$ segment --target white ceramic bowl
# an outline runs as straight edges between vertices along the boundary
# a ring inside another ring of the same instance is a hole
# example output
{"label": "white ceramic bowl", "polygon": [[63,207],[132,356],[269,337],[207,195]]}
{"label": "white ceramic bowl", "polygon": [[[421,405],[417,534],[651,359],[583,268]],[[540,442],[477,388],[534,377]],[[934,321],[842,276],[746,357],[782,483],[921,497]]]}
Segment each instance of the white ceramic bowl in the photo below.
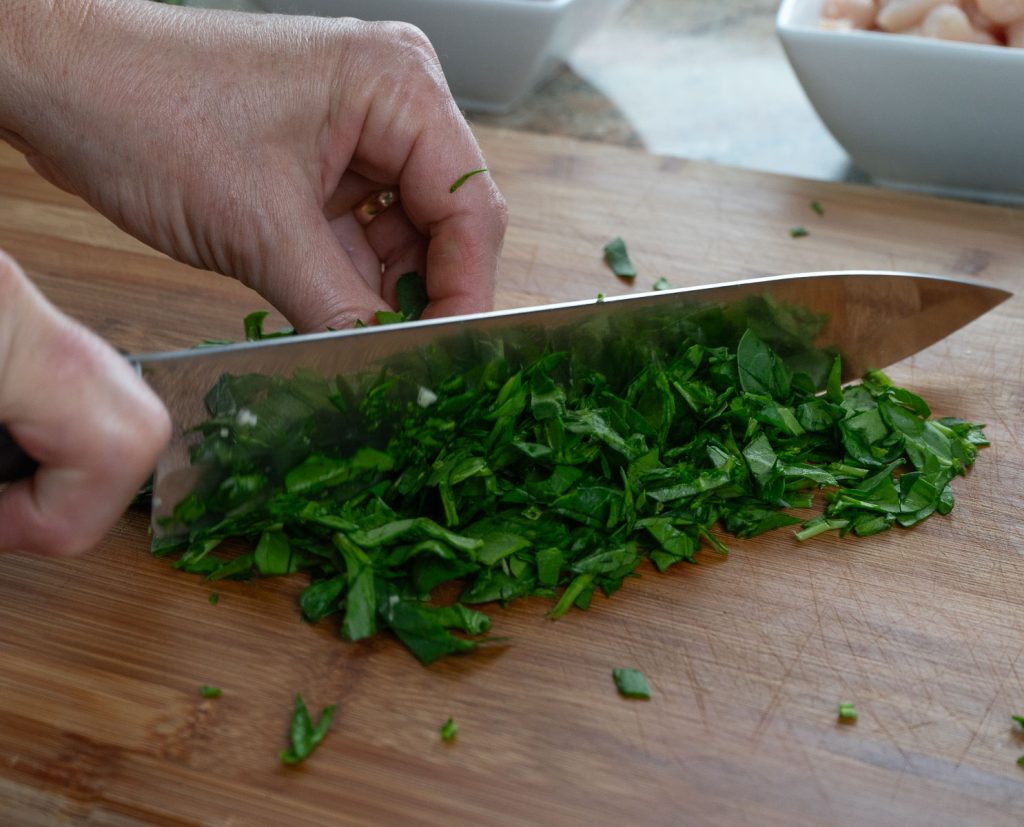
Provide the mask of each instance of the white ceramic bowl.
{"label": "white ceramic bowl", "polygon": [[783,0],[777,18],[777,31],[794,70],[823,122],[858,165],[880,184],[975,197],[1024,202],[1024,49],[940,41],[918,36],[861,31],[845,32],[822,29],[818,25],[824,0]]}
{"label": "white ceramic bowl", "polygon": [[394,20],[412,23],[424,31],[437,51],[452,93],[464,108],[488,111],[505,111],[543,80],[581,39],[626,5],[629,0],[256,0],[266,11],[327,16],[347,16],[367,20]]}

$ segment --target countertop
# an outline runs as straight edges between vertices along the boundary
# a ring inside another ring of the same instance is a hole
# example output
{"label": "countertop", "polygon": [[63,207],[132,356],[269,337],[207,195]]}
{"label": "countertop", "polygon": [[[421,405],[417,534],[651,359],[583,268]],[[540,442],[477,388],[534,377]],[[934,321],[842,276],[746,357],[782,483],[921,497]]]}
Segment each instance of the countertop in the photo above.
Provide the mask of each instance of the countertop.
{"label": "countertop", "polygon": [[[788,63],[773,29],[779,0],[634,0],[618,18],[610,21],[574,50],[566,64],[509,112],[497,115],[467,111],[471,123],[545,134],[553,134],[639,148],[655,153],[822,180],[865,180],[815,114]],[[240,9],[254,8],[248,0],[191,0],[191,5]]]}
{"label": "countertop", "polygon": [[[802,545],[785,529],[744,541],[727,535],[728,557],[702,552],[697,565],[643,571],[616,594],[552,622],[549,601],[538,597],[485,608],[503,645],[423,667],[386,634],[357,644],[339,640],[336,621],[301,624],[296,600],[303,578],[206,582],[148,554],[147,514],[133,509],[91,553],[73,560],[0,554],[0,824],[22,827],[186,827],[499,824],[506,827],[636,825],[799,827],[1020,827],[1024,822],[1024,733],[1011,717],[1024,711],[1024,534],[1019,493],[1024,483],[1024,297],[1017,297],[889,371],[894,381],[924,396],[935,413],[986,422],[990,442],[967,477],[954,480],[956,509],[913,528],[860,538],[821,537]],[[496,301],[501,308],[645,290],[661,275],[679,286],[752,275],[854,267],[972,276],[1015,290],[1024,253],[1024,211],[743,170],[602,144],[480,126],[476,132],[511,213]],[[51,300],[127,351],[185,346],[205,338],[238,338],[242,315],[264,305],[241,284],[180,265],[124,234],[81,201],[44,183],[13,149],[0,146],[0,246],[12,253]],[[296,692],[315,710],[337,703],[334,727],[314,756],[300,768],[280,766]],[[615,233],[629,240],[639,274],[631,283],[614,278],[601,260],[601,245]],[[619,698],[610,672],[625,665],[645,672],[653,692],[650,702]],[[437,728],[451,716],[461,729],[454,744],[442,743]],[[836,721],[839,702],[856,703],[856,725]],[[851,303],[850,317],[873,318],[868,305]],[[202,683],[223,688],[219,699],[202,698]],[[787,228],[803,223],[810,234],[794,239]]]}

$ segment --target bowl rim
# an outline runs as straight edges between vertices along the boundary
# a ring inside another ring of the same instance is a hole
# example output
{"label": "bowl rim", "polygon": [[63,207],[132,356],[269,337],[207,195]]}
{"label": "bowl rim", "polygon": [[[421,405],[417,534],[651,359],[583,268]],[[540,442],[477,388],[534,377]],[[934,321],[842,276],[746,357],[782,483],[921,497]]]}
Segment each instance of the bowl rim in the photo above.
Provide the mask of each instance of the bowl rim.
{"label": "bowl rim", "polygon": [[[839,37],[852,44],[870,44],[887,48],[907,47],[928,52],[946,51],[954,54],[971,55],[978,59],[1003,60],[1024,62],[1024,49],[995,44],[984,44],[940,39],[911,34],[893,33],[874,30],[837,30],[794,21],[797,12],[811,5],[822,7],[824,0],[783,0],[776,15],[776,30],[780,37],[793,34],[806,38],[819,38],[826,39]],[[891,45],[881,46],[886,43]]]}

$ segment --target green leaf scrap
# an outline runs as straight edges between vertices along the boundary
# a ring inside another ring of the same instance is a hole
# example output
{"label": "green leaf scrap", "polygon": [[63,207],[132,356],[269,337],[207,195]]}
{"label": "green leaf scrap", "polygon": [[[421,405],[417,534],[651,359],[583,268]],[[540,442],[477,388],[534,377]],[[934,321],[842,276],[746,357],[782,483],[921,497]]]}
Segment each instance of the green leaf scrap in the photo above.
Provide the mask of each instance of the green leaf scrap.
{"label": "green leaf scrap", "polygon": [[838,722],[846,724],[852,724],[856,722],[858,717],[854,704],[850,703],[839,703],[837,712]]}
{"label": "green leaf scrap", "polygon": [[440,728],[440,738],[446,743],[450,743],[454,741],[458,733],[459,728],[457,724],[455,724],[452,718],[448,718]]}
{"label": "green leaf scrap", "polygon": [[429,302],[425,281],[417,272],[407,272],[399,277],[396,284],[396,294],[399,311],[406,321],[418,320],[427,306]]}
{"label": "green leaf scrap", "polygon": [[616,237],[604,246],[604,259],[616,276],[627,278],[635,278],[638,274],[629,257],[624,240],[620,237]]}
{"label": "green leaf scrap", "polygon": [[319,722],[314,725],[309,712],[300,694],[297,694],[290,730],[290,747],[280,753],[281,764],[294,765],[306,760],[325,737],[331,725],[336,705],[329,705],[322,710]]}
{"label": "green leaf scrap", "polygon": [[613,672],[613,678],[619,692],[624,697],[639,699],[650,699],[651,695],[648,683],[643,673],[635,668],[615,668]]}
{"label": "green leaf scrap", "polygon": [[487,172],[488,168],[480,168],[469,171],[460,176],[454,181],[450,187],[450,193],[454,193],[466,183],[473,176]]}

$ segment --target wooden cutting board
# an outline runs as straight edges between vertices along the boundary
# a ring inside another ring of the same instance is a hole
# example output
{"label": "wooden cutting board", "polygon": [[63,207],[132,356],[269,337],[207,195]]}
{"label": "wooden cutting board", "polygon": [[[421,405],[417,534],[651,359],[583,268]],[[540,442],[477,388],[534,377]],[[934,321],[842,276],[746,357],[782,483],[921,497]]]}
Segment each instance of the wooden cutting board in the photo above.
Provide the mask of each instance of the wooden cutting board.
{"label": "wooden cutting board", "polygon": [[[1020,825],[1024,820],[1024,737],[1009,716],[1024,713],[1024,414],[1024,297],[1017,297],[950,338],[892,369],[892,376],[929,400],[936,413],[986,421],[992,442],[969,477],[957,481],[953,515],[858,541],[825,537],[800,546],[788,531],[730,544],[733,553],[659,575],[647,569],[614,597],[552,623],[541,599],[493,609],[496,633],[511,639],[507,647],[422,667],[391,638],[356,645],[340,641],[331,624],[300,624],[293,580],[217,584],[218,605],[208,603],[212,587],[148,555],[147,515],[130,512],[94,552],[75,560],[0,558],[0,825],[170,825],[495,824]],[[981,278],[1012,290],[1024,288],[1024,212],[746,172],[560,139],[480,129],[485,152],[512,211],[497,302],[512,306],[647,289],[661,276],[678,286],[771,273],[845,268],[910,270]],[[124,349],[183,347],[205,337],[239,337],[241,315],[266,304],[233,282],[177,265],[125,236],[85,206],[40,181],[11,150],[0,150],[0,246],[14,254],[54,301]],[[339,704],[334,730],[308,764],[291,770],[278,764],[296,691],[316,707]],[[626,238],[641,274],[632,287],[613,278],[601,262],[601,245],[616,234]],[[643,669],[655,693],[648,703],[618,698],[610,671],[622,665]],[[854,727],[836,724],[837,702],[854,701],[861,717]],[[461,728],[456,743],[442,744],[437,728],[451,715]],[[224,688],[218,701],[199,698],[200,683]],[[807,226],[809,237],[790,238],[794,225]]]}

